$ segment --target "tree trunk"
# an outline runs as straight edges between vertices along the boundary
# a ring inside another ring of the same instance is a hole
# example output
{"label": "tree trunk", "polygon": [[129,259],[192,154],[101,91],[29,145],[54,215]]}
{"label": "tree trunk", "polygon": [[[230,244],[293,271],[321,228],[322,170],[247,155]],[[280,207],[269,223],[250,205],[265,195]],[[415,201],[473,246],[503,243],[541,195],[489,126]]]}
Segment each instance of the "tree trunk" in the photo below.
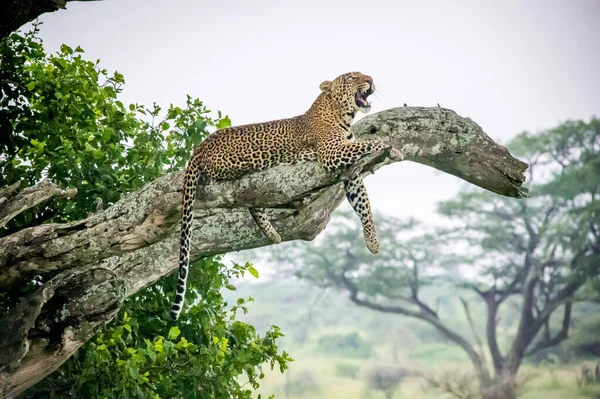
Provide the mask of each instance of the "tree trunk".
{"label": "tree trunk", "polygon": [[507,375],[509,376],[503,377],[501,376],[493,381],[489,384],[480,387],[480,393],[482,399],[516,399],[517,395],[516,388],[515,376]]}
{"label": "tree trunk", "polygon": [[[57,368],[116,314],[124,298],[151,284],[177,267],[182,187],[182,172],[165,176],[128,195],[112,206],[83,220],[65,224],[47,224],[26,229],[0,239],[0,290],[25,282],[35,275],[41,275],[46,283],[37,291],[25,298],[0,320],[0,398],[16,396]],[[271,208],[270,217],[283,240],[311,240],[324,229],[332,213],[344,198],[341,180],[355,174],[365,175],[391,162],[384,151],[366,156],[348,169],[327,173],[315,162],[282,165],[232,181],[211,183],[199,188],[194,214],[195,219],[191,255],[192,260],[210,255],[269,245],[269,241],[255,224],[246,207]],[[514,197],[526,196],[526,190],[521,187],[527,165],[511,156],[506,149],[489,138],[476,123],[448,109],[405,107],[387,110],[361,120],[351,128],[359,140],[384,140],[405,154],[405,159],[431,166],[499,194]],[[28,209],[15,197],[0,202],[0,214],[15,214],[1,211],[5,209]],[[69,192],[58,191],[52,195],[65,195]]]}

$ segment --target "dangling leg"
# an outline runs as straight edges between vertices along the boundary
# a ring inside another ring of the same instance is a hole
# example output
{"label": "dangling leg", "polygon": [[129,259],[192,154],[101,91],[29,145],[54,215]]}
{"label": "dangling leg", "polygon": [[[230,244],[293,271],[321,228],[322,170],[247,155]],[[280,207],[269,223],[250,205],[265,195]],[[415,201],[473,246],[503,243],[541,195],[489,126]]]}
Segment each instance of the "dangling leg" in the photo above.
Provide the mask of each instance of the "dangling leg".
{"label": "dangling leg", "polygon": [[265,234],[266,236],[270,238],[273,243],[281,243],[281,238],[273,226],[270,222],[264,208],[248,208],[253,218],[257,224]]}
{"label": "dangling leg", "polygon": [[[281,243],[281,238],[269,220],[264,208],[248,208],[253,218],[257,224],[265,234],[274,243]],[[302,161],[317,161],[316,149],[312,148],[307,148],[304,150],[295,154],[290,154],[282,159],[281,163],[294,163]]]}
{"label": "dangling leg", "polygon": [[346,197],[353,208],[360,218],[363,226],[363,233],[367,248],[373,253],[376,254],[379,250],[379,244],[373,220],[369,201],[366,189],[363,182],[358,176],[354,178],[344,182]]}

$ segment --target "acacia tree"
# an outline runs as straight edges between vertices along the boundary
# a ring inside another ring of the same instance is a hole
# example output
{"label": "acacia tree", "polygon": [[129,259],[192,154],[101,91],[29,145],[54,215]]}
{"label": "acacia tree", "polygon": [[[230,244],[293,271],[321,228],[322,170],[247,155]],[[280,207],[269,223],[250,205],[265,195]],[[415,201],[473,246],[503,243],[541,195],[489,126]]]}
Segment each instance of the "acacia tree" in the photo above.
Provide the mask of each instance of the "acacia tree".
{"label": "acacia tree", "polygon": [[[392,217],[380,218],[377,222],[382,251],[375,259],[357,243],[360,239],[360,228],[348,213],[334,223],[333,233],[316,245],[295,244],[284,251],[273,251],[272,256],[280,264],[286,264],[301,278],[322,285],[345,289],[355,304],[378,311],[412,317],[428,323],[466,352],[474,367],[481,396],[487,399],[516,397],[516,375],[525,357],[558,344],[568,337],[573,304],[577,299],[588,299],[600,281],[600,207],[597,199],[600,191],[600,122],[594,119],[588,123],[570,122],[537,135],[522,133],[511,144],[516,152],[527,158],[534,169],[529,175],[538,181],[531,198],[523,201],[512,201],[489,193],[471,191],[460,194],[456,199],[440,204],[440,212],[456,220],[460,227],[429,233],[415,221],[402,221]],[[453,284],[463,296],[461,303],[475,335],[474,341],[456,329],[436,310],[436,306],[421,299],[423,288],[436,283]],[[501,348],[497,340],[499,314],[509,298],[519,303],[520,309],[516,332],[507,348]],[[481,338],[471,314],[467,291],[473,291],[486,306],[485,338]],[[468,268],[471,278],[456,277],[463,268]],[[488,370],[486,359],[490,356],[493,370]]]}
{"label": "acacia tree", "polygon": [[[3,227],[10,223],[0,239],[0,288],[4,291],[5,310],[0,321],[0,394],[12,398],[57,368],[117,314],[126,298],[131,297],[177,267],[178,228],[180,217],[182,173],[175,172],[156,177],[174,160],[186,156],[193,141],[202,138],[193,132],[203,132],[209,124],[206,115],[193,115],[203,104],[191,100],[192,114],[172,106],[166,113],[166,119],[145,125],[129,113],[140,112],[136,104],[128,110],[116,99],[123,76],[117,75],[98,84],[105,74],[77,55],[80,50],[65,46],[58,57],[40,57],[41,46],[23,46],[28,53],[14,64],[13,76],[25,79],[2,86],[9,97],[2,109],[9,122],[10,140],[4,141],[3,168],[14,171],[8,186],[0,194],[0,218]],[[341,181],[355,175],[363,176],[390,162],[385,151],[368,154],[349,169],[326,173],[316,162],[282,165],[231,181],[210,183],[199,188],[195,208],[191,260],[197,260],[230,251],[270,245],[247,211],[248,207],[270,208],[270,216],[284,240],[312,240],[326,225],[332,212],[344,198]],[[492,141],[476,123],[445,108],[404,107],[391,109],[361,120],[352,130],[358,140],[383,140],[404,153],[405,159],[432,166],[501,195],[521,198],[527,191],[521,188],[526,164],[512,157],[505,148]],[[257,335],[247,327],[241,336],[234,321],[226,318],[217,288],[229,286],[225,269],[206,261],[197,281],[203,300],[199,308],[190,308],[189,326],[174,329],[166,322],[149,333],[179,342],[181,332],[194,335],[199,343],[190,355],[227,355],[228,370],[205,370],[218,384],[235,382],[232,376],[244,371],[249,378],[256,376],[255,367],[265,361],[278,361],[285,368],[286,354],[277,355],[273,340],[279,332],[262,339],[261,356],[251,356],[245,345],[255,348]],[[133,379],[122,384],[123,392],[133,395],[145,383],[149,354],[129,353],[132,344],[141,346],[143,335],[134,329],[133,315],[121,313],[115,336],[100,335],[94,343],[98,352],[115,345],[113,355],[100,359],[110,365],[115,364]],[[191,385],[186,375],[165,387],[167,391]],[[45,177],[65,178],[60,187],[39,179]],[[144,111],[151,120],[161,113],[155,109]],[[18,193],[19,181],[34,185]],[[77,191],[79,197],[60,203],[60,197],[73,197]],[[257,273],[247,265],[236,270]],[[22,39],[15,39],[17,58]],[[128,305],[141,312],[134,299]],[[186,307],[198,297],[189,295]],[[163,320],[156,307],[155,321]],[[101,197],[106,207],[95,207]],[[159,303],[166,299],[148,294]],[[30,287],[21,296],[21,287]],[[35,162],[41,167],[27,168]],[[105,373],[110,367],[96,369]],[[213,122],[218,127],[223,118]],[[105,166],[114,160],[113,168]]]}
{"label": "acacia tree", "polygon": [[[465,284],[482,299],[487,309],[486,338],[495,374],[509,382],[516,374],[525,357],[560,343],[568,337],[571,319],[573,303],[579,299],[592,299],[600,279],[600,183],[600,120],[594,118],[589,122],[567,122],[555,128],[536,135],[521,133],[511,144],[511,148],[529,161],[532,166],[529,173],[531,180],[539,182],[532,190],[531,198],[518,204],[492,197],[484,193],[464,193],[454,200],[439,205],[441,213],[460,220],[462,226],[452,241],[464,241],[475,250],[468,265],[478,269],[480,279]],[[519,298],[521,308],[518,320],[518,329],[509,347],[502,351],[497,342],[497,319],[501,307],[510,297]],[[558,322],[553,324],[553,314]]]}

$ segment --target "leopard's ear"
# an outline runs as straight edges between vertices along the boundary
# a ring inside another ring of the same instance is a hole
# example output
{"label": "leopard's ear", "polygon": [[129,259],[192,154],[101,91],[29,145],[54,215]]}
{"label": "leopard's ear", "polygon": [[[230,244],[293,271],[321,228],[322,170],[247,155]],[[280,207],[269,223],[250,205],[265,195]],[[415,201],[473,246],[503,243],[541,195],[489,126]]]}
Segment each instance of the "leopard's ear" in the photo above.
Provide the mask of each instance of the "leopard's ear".
{"label": "leopard's ear", "polygon": [[319,87],[320,87],[321,91],[325,92],[329,92],[331,89],[333,82],[331,81],[325,81],[321,83]]}

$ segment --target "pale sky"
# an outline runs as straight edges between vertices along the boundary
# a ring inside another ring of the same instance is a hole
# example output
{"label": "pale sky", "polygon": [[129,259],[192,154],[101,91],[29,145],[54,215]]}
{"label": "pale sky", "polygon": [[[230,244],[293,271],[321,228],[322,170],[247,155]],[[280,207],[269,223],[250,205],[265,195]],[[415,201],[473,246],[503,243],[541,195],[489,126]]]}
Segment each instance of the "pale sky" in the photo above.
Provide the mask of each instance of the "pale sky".
{"label": "pale sky", "polygon": [[[102,67],[124,73],[126,82],[121,101],[148,104],[184,104],[186,94],[198,97],[213,111],[221,110],[230,116],[234,125],[289,117],[305,112],[319,93],[319,84],[345,72],[358,70],[374,77],[379,92],[372,98],[373,112],[404,105],[433,106],[437,103],[477,122],[494,139],[505,142],[520,131],[550,128],[567,119],[588,119],[600,112],[600,0],[547,1],[368,1],[210,1],[109,0],[100,2],[68,3],[68,10],[43,15],[42,37],[48,50],[54,51],[63,43],[82,46],[90,60],[100,58]],[[406,162],[385,167],[365,180],[374,209],[399,216],[414,216],[423,220],[435,221],[435,202],[454,196],[459,187],[459,179],[420,165]]]}

